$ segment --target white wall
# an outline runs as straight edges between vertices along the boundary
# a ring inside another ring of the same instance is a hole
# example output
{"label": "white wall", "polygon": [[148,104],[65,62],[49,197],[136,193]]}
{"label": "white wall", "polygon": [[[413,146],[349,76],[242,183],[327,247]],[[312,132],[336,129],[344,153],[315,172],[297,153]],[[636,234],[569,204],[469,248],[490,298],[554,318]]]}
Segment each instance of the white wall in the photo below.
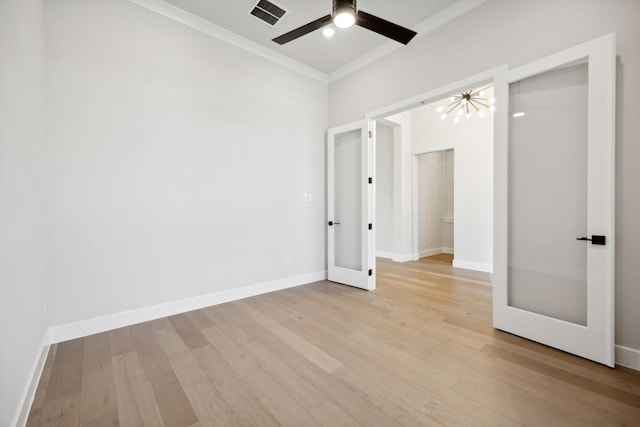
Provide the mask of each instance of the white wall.
{"label": "white wall", "polygon": [[394,138],[393,136],[394,130],[393,126],[377,123],[376,142],[376,214],[375,218],[376,222],[376,252],[390,254],[394,253]]}
{"label": "white wall", "polygon": [[[48,80],[49,180],[51,235],[49,249],[52,325],[58,325],[263,282],[325,270],[325,215],[324,202],[325,130],[327,126],[327,86],[124,0],[51,0],[46,3],[46,28]],[[302,202],[303,191],[313,194],[313,202]]]}
{"label": "white wall", "polygon": [[0,1],[0,348],[0,425],[8,426],[17,421],[16,408],[20,407],[40,356],[46,328],[45,304],[46,300],[45,260],[46,234],[44,183],[43,74],[43,5],[42,0]]}
{"label": "white wall", "polygon": [[640,170],[635,164],[640,156],[640,145],[636,142],[640,131],[640,122],[633,117],[637,95],[640,91],[640,27],[638,23],[640,4],[637,0],[565,0],[561,2],[550,0],[529,1],[523,0],[490,0],[465,15],[413,41],[405,48],[400,49],[368,66],[331,84],[329,107],[331,126],[360,118],[364,114],[477,73],[508,63],[512,68],[611,32],[617,32],[618,72],[617,108],[616,239],[616,344],[640,350],[640,311],[636,309],[640,303],[640,265],[637,261],[640,255],[640,200],[637,196],[637,182],[640,182]]}

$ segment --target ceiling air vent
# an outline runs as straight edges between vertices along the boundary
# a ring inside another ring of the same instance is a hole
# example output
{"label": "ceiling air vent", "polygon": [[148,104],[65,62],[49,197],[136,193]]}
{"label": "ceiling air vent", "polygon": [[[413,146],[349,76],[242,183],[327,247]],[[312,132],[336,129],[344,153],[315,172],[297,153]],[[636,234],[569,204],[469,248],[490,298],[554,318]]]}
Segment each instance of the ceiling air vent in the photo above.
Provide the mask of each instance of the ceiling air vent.
{"label": "ceiling air vent", "polygon": [[266,0],[258,0],[255,4],[253,8],[249,12],[249,14],[266,23],[271,26],[275,26],[279,21],[287,12],[287,11],[280,6],[270,1]]}

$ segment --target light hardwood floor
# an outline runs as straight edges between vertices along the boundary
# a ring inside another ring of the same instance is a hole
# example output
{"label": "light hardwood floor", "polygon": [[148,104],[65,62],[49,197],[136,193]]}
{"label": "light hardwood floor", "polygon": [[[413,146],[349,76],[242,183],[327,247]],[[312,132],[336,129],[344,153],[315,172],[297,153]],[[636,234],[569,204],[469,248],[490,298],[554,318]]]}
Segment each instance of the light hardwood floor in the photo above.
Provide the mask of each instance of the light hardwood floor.
{"label": "light hardwood floor", "polygon": [[259,426],[529,426],[640,426],[640,373],[624,368],[610,369],[491,328],[491,293],[487,275],[455,269],[441,259],[428,259],[400,264],[378,259],[378,289],[371,293],[325,281],[203,309],[54,345],[50,351],[29,418],[29,426],[141,426],[213,426],[236,425]]}

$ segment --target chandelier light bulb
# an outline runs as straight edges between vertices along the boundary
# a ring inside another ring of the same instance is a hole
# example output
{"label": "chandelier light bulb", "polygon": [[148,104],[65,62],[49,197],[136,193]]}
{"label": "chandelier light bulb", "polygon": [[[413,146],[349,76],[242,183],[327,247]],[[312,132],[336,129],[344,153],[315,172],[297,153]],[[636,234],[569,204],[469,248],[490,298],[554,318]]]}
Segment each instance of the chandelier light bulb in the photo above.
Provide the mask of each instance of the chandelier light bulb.
{"label": "chandelier light bulb", "polygon": [[[449,105],[439,106],[435,109],[439,113],[445,112],[440,117],[443,121],[452,114],[454,123],[459,123],[463,116],[469,120],[474,111],[481,118],[487,116],[487,110],[492,112],[495,111],[495,98],[485,97],[487,90],[493,87],[493,83],[484,87],[476,89],[470,89],[448,98]],[[493,93],[489,91],[489,96]]]}

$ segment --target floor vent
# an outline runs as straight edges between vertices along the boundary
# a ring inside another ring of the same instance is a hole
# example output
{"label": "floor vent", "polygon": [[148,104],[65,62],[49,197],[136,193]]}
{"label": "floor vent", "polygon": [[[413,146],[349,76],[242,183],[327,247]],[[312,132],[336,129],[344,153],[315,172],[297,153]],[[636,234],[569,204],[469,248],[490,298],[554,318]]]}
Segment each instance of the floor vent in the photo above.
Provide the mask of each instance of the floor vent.
{"label": "floor vent", "polygon": [[280,6],[270,1],[266,0],[258,0],[251,10],[250,9],[249,14],[266,23],[271,26],[275,26],[280,20],[287,12],[287,11]]}

